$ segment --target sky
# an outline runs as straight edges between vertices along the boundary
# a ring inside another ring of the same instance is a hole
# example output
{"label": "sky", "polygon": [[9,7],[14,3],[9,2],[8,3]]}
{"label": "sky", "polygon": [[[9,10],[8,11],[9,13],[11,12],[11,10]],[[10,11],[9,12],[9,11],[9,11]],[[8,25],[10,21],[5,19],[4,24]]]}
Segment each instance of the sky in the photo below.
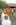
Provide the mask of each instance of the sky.
{"label": "sky", "polygon": [[6,1],[8,3],[16,3],[16,0],[1,0],[5,2]]}

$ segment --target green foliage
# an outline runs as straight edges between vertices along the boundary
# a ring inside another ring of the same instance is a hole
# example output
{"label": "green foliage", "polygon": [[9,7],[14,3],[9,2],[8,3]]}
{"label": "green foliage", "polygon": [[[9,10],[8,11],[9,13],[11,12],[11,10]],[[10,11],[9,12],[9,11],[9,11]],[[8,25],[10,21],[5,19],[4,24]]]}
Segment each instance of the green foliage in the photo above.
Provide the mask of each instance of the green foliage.
{"label": "green foliage", "polygon": [[2,8],[3,9],[7,7],[7,3],[2,1],[0,1],[0,10]]}
{"label": "green foliage", "polygon": [[2,13],[3,12],[0,12],[0,17]]}
{"label": "green foliage", "polygon": [[0,11],[0,19],[1,17],[2,11],[1,13]]}

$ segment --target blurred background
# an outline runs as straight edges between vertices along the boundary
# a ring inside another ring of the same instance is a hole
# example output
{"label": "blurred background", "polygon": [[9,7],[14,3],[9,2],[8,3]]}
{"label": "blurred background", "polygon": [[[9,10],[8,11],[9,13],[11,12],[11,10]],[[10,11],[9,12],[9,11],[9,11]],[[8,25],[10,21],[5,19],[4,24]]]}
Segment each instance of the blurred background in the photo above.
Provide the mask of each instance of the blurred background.
{"label": "blurred background", "polygon": [[[3,0],[0,0],[0,25],[1,25],[1,15],[5,8],[6,9],[6,8],[12,8],[13,10],[12,14],[10,15],[10,19],[12,21],[12,25],[16,25],[16,3],[8,3],[8,1],[6,0],[6,1]],[[6,2],[7,1],[7,2]]]}

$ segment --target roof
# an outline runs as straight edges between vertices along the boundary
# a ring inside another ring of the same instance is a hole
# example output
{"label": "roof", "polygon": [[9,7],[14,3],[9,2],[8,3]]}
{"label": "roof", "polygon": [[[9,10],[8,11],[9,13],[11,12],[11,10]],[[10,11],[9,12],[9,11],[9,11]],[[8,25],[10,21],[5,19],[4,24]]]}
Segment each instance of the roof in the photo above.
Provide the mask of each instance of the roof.
{"label": "roof", "polygon": [[12,3],[8,3],[8,6],[16,7],[16,4]]}

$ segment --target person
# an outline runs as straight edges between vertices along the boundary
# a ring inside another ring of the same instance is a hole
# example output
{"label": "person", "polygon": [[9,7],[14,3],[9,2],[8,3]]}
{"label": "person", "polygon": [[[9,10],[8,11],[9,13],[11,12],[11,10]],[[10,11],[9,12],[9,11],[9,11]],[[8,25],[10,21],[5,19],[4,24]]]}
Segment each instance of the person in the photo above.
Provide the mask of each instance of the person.
{"label": "person", "polygon": [[8,14],[6,14],[2,13],[1,18],[1,22],[2,24],[0,25],[11,25],[11,22]]}

